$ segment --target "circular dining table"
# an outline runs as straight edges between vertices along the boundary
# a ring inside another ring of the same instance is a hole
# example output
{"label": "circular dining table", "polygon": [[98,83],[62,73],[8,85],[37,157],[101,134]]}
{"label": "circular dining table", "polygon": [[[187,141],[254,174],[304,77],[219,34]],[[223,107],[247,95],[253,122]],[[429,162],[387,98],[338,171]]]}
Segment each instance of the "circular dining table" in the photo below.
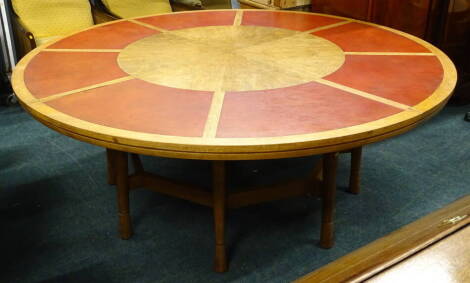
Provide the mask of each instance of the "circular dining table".
{"label": "circular dining table", "polygon": [[[390,138],[410,130],[439,111],[450,97],[455,86],[457,77],[454,65],[444,53],[432,45],[416,37],[390,28],[346,18],[305,12],[256,10],[215,10],[174,13],[119,20],[92,27],[37,48],[25,56],[16,67],[12,80],[14,89],[23,108],[44,125],[67,136],[107,149],[108,178],[109,184],[116,184],[120,234],[124,240],[133,234],[129,212],[129,190],[143,187],[213,207],[215,227],[215,271],[227,271],[225,240],[225,213],[228,209],[310,192],[309,182],[235,193],[225,191],[225,161],[240,160],[278,159],[323,154],[322,207],[320,245],[325,248],[333,247],[337,156],[339,152],[360,148],[364,145]],[[184,159],[212,160],[212,189],[197,188],[151,174],[144,169],[137,154]],[[129,152],[135,169],[129,174]]]}

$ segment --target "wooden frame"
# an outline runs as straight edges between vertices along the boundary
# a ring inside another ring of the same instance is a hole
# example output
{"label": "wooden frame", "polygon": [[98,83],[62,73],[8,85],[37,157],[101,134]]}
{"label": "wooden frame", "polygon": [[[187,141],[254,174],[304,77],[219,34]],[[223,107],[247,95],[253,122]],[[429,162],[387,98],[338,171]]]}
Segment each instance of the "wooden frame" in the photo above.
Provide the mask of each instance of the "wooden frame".
{"label": "wooden frame", "polygon": [[[225,242],[225,219],[226,209],[233,208],[238,208],[259,203],[300,196],[314,196],[322,198],[322,206],[320,246],[327,249],[334,246],[334,229],[337,161],[338,153],[330,153],[324,155],[322,162],[317,163],[309,177],[305,179],[296,180],[270,186],[260,187],[246,191],[231,193],[226,191],[225,182],[226,177],[225,161],[212,161],[212,177],[213,183],[211,191],[203,188],[177,182],[145,171],[138,154],[131,154],[131,159],[135,173],[129,175],[128,159],[128,153],[107,149],[106,153],[108,169],[108,183],[117,187],[117,200],[120,235],[122,239],[129,239],[132,234],[132,228],[129,205],[129,192],[138,188],[144,188],[167,195],[187,200],[202,205],[212,207],[214,215],[215,242],[214,271],[219,272],[224,272],[228,270]],[[361,150],[356,148],[353,163],[357,162],[357,152]],[[353,172],[351,176],[354,181],[360,172]],[[355,170],[359,168],[356,163]]]}
{"label": "wooden frame", "polygon": [[[145,171],[138,155],[131,153],[131,159],[135,173],[129,174],[128,164],[129,160],[128,153],[107,149],[108,183],[116,186],[119,226],[119,231],[121,239],[129,239],[132,235],[132,228],[129,205],[129,192],[138,188],[144,188],[164,194],[183,199],[213,208],[214,217],[215,241],[214,271],[219,272],[224,272],[228,270],[225,242],[225,220],[226,210],[230,208],[238,208],[264,202],[299,196],[322,196],[323,201],[322,224],[320,244],[322,248],[331,248],[333,244],[333,232],[335,204],[337,153],[326,154],[323,163],[323,170],[321,164],[317,164],[309,177],[305,179],[291,181],[283,184],[261,187],[247,191],[232,193],[226,191],[226,176],[225,161],[212,161],[212,191],[191,185],[180,183]],[[324,186],[322,188],[319,173],[323,171]]]}

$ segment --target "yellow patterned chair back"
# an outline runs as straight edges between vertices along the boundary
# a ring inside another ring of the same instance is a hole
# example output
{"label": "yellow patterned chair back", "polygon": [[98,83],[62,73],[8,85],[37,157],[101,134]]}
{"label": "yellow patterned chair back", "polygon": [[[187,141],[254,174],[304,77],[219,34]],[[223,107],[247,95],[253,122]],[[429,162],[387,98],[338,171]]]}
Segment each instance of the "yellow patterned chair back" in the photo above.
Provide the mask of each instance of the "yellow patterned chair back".
{"label": "yellow patterned chair back", "polygon": [[21,22],[36,38],[36,44],[39,45],[46,42],[50,39],[56,38],[91,26],[93,25],[93,19],[90,4],[88,0],[12,0],[13,9]]}
{"label": "yellow patterned chair back", "polygon": [[164,13],[168,13],[173,12],[169,1],[167,0],[102,0],[102,2],[110,12],[121,18],[128,18]]}

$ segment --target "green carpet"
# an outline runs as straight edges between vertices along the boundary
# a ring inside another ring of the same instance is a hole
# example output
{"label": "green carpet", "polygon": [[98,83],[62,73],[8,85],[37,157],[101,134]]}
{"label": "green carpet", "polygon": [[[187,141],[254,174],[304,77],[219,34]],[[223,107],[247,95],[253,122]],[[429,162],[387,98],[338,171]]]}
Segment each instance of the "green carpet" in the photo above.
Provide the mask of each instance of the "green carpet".
{"label": "green carpet", "polygon": [[[318,247],[320,211],[320,200],[303,198],[274,202],[231,211],[228,218],[229,272],[219,275],[212,271],[214,244],[211,209],[143,190],[131,192],[131,210],[135,233],[129,241],[118,239],[114,188],[106,184],[104,149],[77,141],[54,132],[38,123],[18,107],[0,108],[0,282],[289,282],[449,203],[470,192],[470,123],[463,121],[463,116],[470,108],[466,107],[447,107],[436,117],[409,133],[365,148],[362,175],[362,192],[358,197],[345,192],[348,179],[349,155],[342,155],[339,163],[336,233],[336,245],[328,251]],[[230,187],[248,184],[265,184],[307,175],[316,159],[311,157],[285,160],[229,163]],[[209,185],[210,167],[208,162],[145,158],[143,163],[152,171],[173,178]]]}

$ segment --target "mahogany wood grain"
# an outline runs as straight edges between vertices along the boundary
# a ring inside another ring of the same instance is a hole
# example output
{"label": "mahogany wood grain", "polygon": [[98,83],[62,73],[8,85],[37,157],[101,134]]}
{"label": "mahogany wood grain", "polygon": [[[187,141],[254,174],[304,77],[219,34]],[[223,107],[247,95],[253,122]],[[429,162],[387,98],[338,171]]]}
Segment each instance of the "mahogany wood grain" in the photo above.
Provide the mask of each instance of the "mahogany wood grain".
{"label": "mahogany wood grain", "polygon": [[451,58],[454,62],[459,72],[459,83],[457,88],[453,97],[453,102],[460,104],[466,104],[470,103],[470,58],[468,55],[470,48],[470,0],[449,0],[449,5],[443,18],[443,26],[441,23],[441,32],[437,34],[436,44],[442,48]]}
{"label": "mahogany wood grain", "polygon": [[429,14],[433,0],[423,0],[415,1],[405,0],[379,1],[375,0],[372,9],[372,20],[376,23],[402,30],[425,39],[428,26]]}
{"label": "mahogany wood grain", "polygon": [[348,17],[366,21],[371,21],[371,10],[370,8],[374,0],[357,0],[353,1],[349,0],[312,0],[312,11],[318,12]]}

